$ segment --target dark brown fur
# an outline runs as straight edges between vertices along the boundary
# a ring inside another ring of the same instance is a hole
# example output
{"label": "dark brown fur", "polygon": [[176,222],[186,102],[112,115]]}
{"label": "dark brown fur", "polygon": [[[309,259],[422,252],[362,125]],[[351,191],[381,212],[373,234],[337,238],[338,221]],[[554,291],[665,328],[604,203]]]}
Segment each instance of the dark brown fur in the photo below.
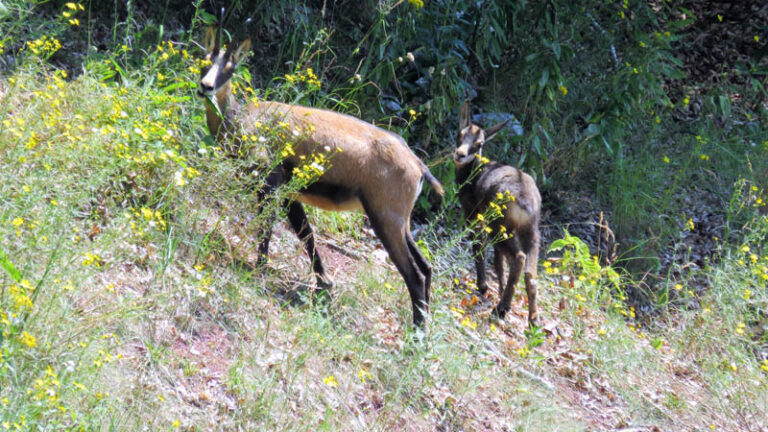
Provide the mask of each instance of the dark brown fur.
{"label": "dark brown fur", "polygon": [[[500,301],[493,311],[494,315],[502,319],[510,308],[516,285],[525,268],[525,282],[529,305],[529,323],[538,324],[538,313],[536,303],[537,290],[536,283],[539,246],[539,228],[541,201],[540,193],[532,177],[516,168],[491,161],[483,162],[481,154],[483,144],[504,127],[506,122],[484,130],[469,121],[469,107],[466,103],[460,110],[460,136],[454,156],[456,168],[456,181],[459,186],[459,198],[467,220],[476,220],[477,216],[486,212],[491,202],[503,203],[507,207],[502,210],[502,216],[488,223],[492,231],[489,235],[493,239],[500,238],[505,231],[510,237],[494,244],[495,255],[494,264],[499,283]],[[473,242],[473,249],[477,273],[477,287],[484,295],[488,289],[485,277],[484,249],[488,240]],[[504,278],[504,260],[508,263],[510,270],[508,279]],[[497,198],[498,194],[514,196],[514,201]]]}

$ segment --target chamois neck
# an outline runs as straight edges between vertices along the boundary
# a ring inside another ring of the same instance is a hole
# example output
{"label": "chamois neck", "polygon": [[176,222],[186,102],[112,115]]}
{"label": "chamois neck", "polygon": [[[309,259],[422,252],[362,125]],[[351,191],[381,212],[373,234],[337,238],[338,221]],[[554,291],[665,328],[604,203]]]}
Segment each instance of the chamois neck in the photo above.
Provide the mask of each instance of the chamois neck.
{"label": "chamois neck", "polygon": [[[474,180],[479,176],[479,172],[482,168],[479,158],[475,158],[472,162],[464,164],[463,166],[455,166],[455,178],[456,184],[460,187],[466,185],[469,180]],[[474,172],[474,178],[472,177]]]}
{"label": "chamois neck", "polygon": [[234,131],[234,117],[239,108],[237,103],[232,94],[231,85],[228,81],[216,93],[213,100],[206,100],[206,118],[209,131],[219,145],[222,145],[224,140],[231,139]]}

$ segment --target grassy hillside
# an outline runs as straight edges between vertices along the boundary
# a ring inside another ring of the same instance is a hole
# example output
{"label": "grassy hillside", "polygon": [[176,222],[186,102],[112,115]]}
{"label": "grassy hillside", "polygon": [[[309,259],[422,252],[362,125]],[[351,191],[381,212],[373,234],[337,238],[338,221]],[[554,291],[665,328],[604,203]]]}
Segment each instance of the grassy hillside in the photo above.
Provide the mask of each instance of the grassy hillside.
{"label": "grassy hillside", "polygon": [[[525,297],[518,295],[507,323],[489,322],[488,313],[497,300],[478,297],[465,232],[451,228],[459,221],[454,190],[416,226],[419,244],[435,268],[430,320],[425,332],[413,331],[407,289],[361,214],[311,213],[322,254],[337,285],[327,298],[312,295],[314,283],[303,248],[283,223],[278,223],[267,267],[255,267],[255,239],[265,221],[256,216],[255,179],[242,176],[241,167],[260,155],[262,136],[247,137],[255,151],[245,159],[231,159],[207,137],[202,101],[194,97],[200,52],[177,37],[143,49],[138,62],[129,62],[132,47],[119,47],[109,55],[86,56],[76,77],[51,61],[68,41],[42,35],[26,41],[4,40],[6,69],[0,82],[0,430],[411,430],[415,431],[762,430],[768,428],[768,226],[763,192],[746,157],[731,150],[746,143],[758,156],[768,150],[762,118],[727,131],[699,127],[686,146],[663,148],[663,153],[632,155],[615,163],[634,164],[600,186],[615,192],[624,187],[622,210],[660,218],[631,197],[658,194],[641,186],[666,182],[665,202],[689,201],[673,185],[714,182],[713,190],[729,189],[724,236],[705,236],[696,212],[705,207],[698,199],[690,203],[691,213],[662,215],[661,224],[681,246],[704,238],[715,243],[710,259],[697,259],[695,247],[674,253],[689,258],[669,267],[641,308],[628,293],[647,285],[599,259],[583,241],[556,227],[560,240],[543,246],[557,249],[541,255],[540,305],[544,327],[527,329]],[[305,67],[287,76],[281,75],[268,86],[271,97],[289,100],[323,99],[325,105],[354,106],[347,98],[340,101],[318,89]],[[85,14],[75,7],[61,24]],[[2,23],[11,32],[18,21],[7,20]],[[239,95],[251,98],[246,81]],[[718,176],[741,180],[723,185]],[[267,142],[281,131],[266,131]]]}

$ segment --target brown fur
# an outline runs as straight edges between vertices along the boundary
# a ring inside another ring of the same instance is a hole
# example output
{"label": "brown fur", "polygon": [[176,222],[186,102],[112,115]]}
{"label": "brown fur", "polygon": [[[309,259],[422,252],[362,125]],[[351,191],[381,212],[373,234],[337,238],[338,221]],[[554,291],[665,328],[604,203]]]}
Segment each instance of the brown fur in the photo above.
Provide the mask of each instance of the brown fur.
{"label": "brown fur", "polygon": [[[500,301],[492,313],[502,319],[510,308],[516,285],[525,268],[525,282],[529,305],[529,323],[538,324],[536,277],[539,246],[539,226],[541,206],[541,196],[532,177],[516,168],[491,161],[482,161],[482,146],[505,126],[506,121],[485,130],[469,122],[469,108],[466,104],[461,108],[459,141],[454,156],[456,168],[456,181],[459,186],[459,198],[467,220],[474,220],[488,209],[491,202],[502,202],[507,207],[502,210],[502,217],[490,222],[490,238],[499,238],[505,232],[511,236],[494,244],[495,256],[494,264],[499,283]],[[484,256],[486,240],[473,243],[477,275],[478,288],[484,295],[487,290]],[[497,198],[498,194],[511,195],[515,201]],[[504,277],[504,261],[510,268],[508,279]]]}
{"label": "brown fur", "polygon": [[[420,325],[427,309],[431,279],[431,268],[415,245],[410,233],[410,215],[425,178],[440,195],[443,189],[423,162],[416,157],[401,137],[351,116],[326,110],[268,101],[239,106],[232,96],[229,80],[236,64],[250,47],[249,41],[245,42],[231,55],[218,49],[219,43],[206,44],[212,51],[206,56],[213,64],[202,73],[199,94],[206,97],[215,96],[206,102],[206,117],[209,129],[219,143],[237,140],[238,134],[252,132],[256,123],[268,124],[285,122],[298,132],[298,140],[293,147],[296,154],[285,159],[275,172],[270,173],[267,179],[267,188],[259,193],[262,200],[271,189],[288,180],[292,174],[292,168],[300,165],[300,156],[308,157],[319,152],[329,154],[329,164],[316,183],[299,192],[295,199],[287,201],[288,217],[293,229],[304,243],[321,287],[330,286],[319,256],[315,251],[313,235],[300,202],[330,210],[364,210],[393,262],[404,278],[411,297],[415,324]],[[260,254],[263,258],[268,251],[270,233],[268,232],[260,248]]]}

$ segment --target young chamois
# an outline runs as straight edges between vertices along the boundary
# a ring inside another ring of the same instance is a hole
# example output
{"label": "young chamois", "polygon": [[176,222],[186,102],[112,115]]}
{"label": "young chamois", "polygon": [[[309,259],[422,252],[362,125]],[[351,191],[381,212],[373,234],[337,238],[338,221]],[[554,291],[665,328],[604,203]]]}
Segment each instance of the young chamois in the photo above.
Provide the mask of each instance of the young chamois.
{"label": "young chamois", "polygon": [[[516,168],[482,158],[482,146],[500,131],[507,124],[508,120],[484,130],[470,121],[469,103],[465,103],[460,110],[460,132],[453,158],[455,166],[455,177],[459,190],[459,198],[467,221],[482,219],[482,214],[495,209],[498,217],[489,219],[489,239],[473,242],[473,252],[476,265],[478,289],[482,294],[486,293],[484,249],[488,240],[493,238],[495,255],[494,264],[499,284],[500,302],[491,313],[502,320],[509,310],[522,269],[525,268],[525,282],[528,299],[528,319],[530,324],[538,325],[536,276],[539,246],[539,228],[541,200],[539,191],[532,177]],[[511,269],[505,284],[504,263],[505,259]]]}
{"label": "young chamois", "polygon": [[[423,162],[415,156],[401,137],[351,116],[326,110],[266,101],[241,106],[233,97],[230,82],[236,66],[250,49],[250,40],[246,39],[233,50],[225,50],[221,45],[221,31],[216,35],[212,28],[206,34],[207,59],[211,63],[201,71],[198,94],[206,100],[206,117],[209,130],[219,144],[254,131],[256,122],[268,124],[276,120],[290,124],[291,129],[302,132],[293,146],[295,154],[285,158],[279,166],[267,176],[266,185],[258,194],[260,206],[270,191],[290,180],[294,167],[300,166],[301,158],[311,159],[313,153],[324,152],[332,156],[319,179],[285,201],[287,216],[293,230],[303,243],[310,258],[319,289],[332,286],[316,250],[312,231],[301,203],[329,210],[363,210],[368,217],[373,229],[404,279],[410,294],[415,325],[421,326],[428,308],[432,269],[414,242],[410,229],[410,215],[425,179],[435,191],[442,195],[442,187]],[[259,258],[262,262],[268,254],[271,231],[269,227],[259,247]],[[277,149],[266,149],[276,154]]]}

